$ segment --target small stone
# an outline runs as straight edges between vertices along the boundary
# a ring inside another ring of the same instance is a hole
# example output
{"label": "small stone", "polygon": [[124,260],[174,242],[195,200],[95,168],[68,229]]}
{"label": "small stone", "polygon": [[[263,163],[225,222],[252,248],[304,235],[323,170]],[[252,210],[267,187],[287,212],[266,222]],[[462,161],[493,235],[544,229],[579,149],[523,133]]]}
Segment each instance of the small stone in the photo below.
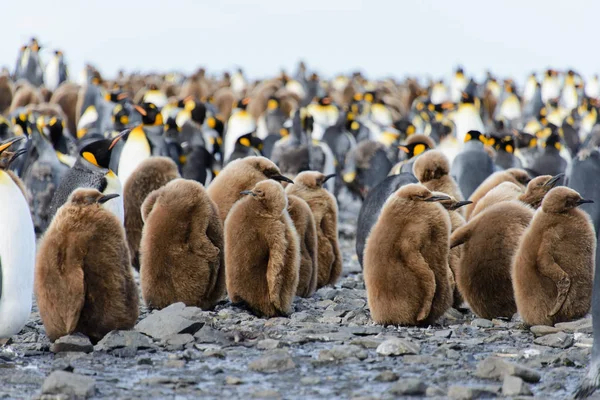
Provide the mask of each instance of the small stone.
{"label": "small stone", "polygon": [[474,319],[471,323],[471,326],[482,328],[491,328],[495,325],[489,320],[480,318],[476,318],[478,319]]}
{"label": "small stone", "polygon": [[319,354],[318,359],[321,361],[338,361],[350,358],[356,358],[360,360],[365,360],[368,356],[367,351],[358,346],[352,345],[339,345],[327,350],[322,350]]}
{"label": "small stone", "polygon": [[422,395],[426,393],[427,386],[424,382],[416,378],[404,378],[395,383],[390,389],[390,393],[401,396],[413,396]]}
{"label": "small stone", "polygon": [[121,348],[133,349],[134,353],[136,349],[152,348],[153,346],[151,339],[142,333],[134,331],[110,331],[95,347],[95,351],[109,351]]}
{"label": "small stone", "polygon": [[238,385],[243,383],[242,379],[238,377],[231,376],[227,376],[225,379],[225,381],[227,385]]}
{"label": "small stone", "polygon": [[440,338],[450,338],[453,334],[454,333],[453,330],[449,329],[445,329],[443,330],[439,330],[434,332],[434,336]]}
{"label": "small stone", "polygon": [[534,344],[545,346],[563,349],[565,349],[572,346],[574,341],[572,336],[566,333],[562,332],[557,332],[559,333],[551,334],[534,339]]}
{"label": "small stone", "polygon": [[379,345],[376,350],[377,353],[384,356],[396,356],[408,354],[417,354],[420,352],[420,348],[419,344],[407,341],[403,339],[397,338],[389,338]]}
{"label": "small stone", "polygon": [[458,400],[466,400],[484,398],[497,397],[501,387],[490,386],[492,387],[470,387],[464,386],[454,385],[449,388],[447,395],[450,398]]}
{"label": "small stone", "polygon": [[95,381],[93,378],[86,376],[64,371],[54,371],[46,378],[42,386],[42,394],[64,394],[70,397],[80,399],[84,399],[94,395],[95,391]]}
{"label": "small stone", "polygon": [[257,344],[256,348],[260,350],[272,350],[280,347],[281,343],[280,341],[272,339],[263,339],[265,340],[260,340]]}
{"label": "small stone", "polygon": [[193,335],[197,343],[205,343],[218,344],[223,345],[228,344],[231,342],[227,336],[222,332],[211,327],[207,325],[205,325]]}
{"label": "small stone", "polygon": [[502,389],[502,394],[506,396],[531,395],[531,391],[525,382],[521,378],[513,376],[508,376],[507,374],[504,378]]}
{"label": "small stone", "polygon": [[375,381],[382,382],[394,382],[398,380],[399,379],[398,375],[391,371],[383,371],[374,378]]}
{"label": "small stone", "polygon": [[482,378],[501,380],[507,375],[519,377],[528,382],[535,383],[540,381],[541,375],[536,371],[530,368],[517,364],[508,362],[498,357],[490,356],[478,364],[475,375]]}
{"label": "small stone", "polygon": [[139,358],[137,362],[138,365],[153,365],[153,363],[152,359],[145,357],[143,358]]}
{"label": "small stone", "polygon": [[543,336],[560,332],[560,329],[554,327],[543,325],[535,325],[530,328],[530,331],[533,333],[535,337],[539,337]]}
{"label": "small stone", "polygon": [[182,350],[186,345],[195,341],[195,337],[190,334],[176,334],[167,337],[163,339],[163,344],[167,351],[175,351]]}
{"label": "small stone", "polygon": [[555,324],[556,328],[562,331],[572,333],[578,332],[585,333],[593,333],[592,321],[591,318],[586,318],[575,321],[559,323]]}
{"label": "small stone", "polygon": [[186,363],[184,360],[169,360],[165,362],[164,366],[168,368],[171,368],[180,369],[185,367]]}
{"label": "small stone", "polygon": [[361,346],[367,349],[376,349],[382,342],[379,340],[372,339],[368,338],[358,338],[350,341],[351,346],[352,345],[356,345]]}
{"label": "small stone", "polygon": [[257,372],[270,373],[285,371],[295,368],[296,366],[289,353],[285,350],[278,349],[273,351],[268,354],[256,359],[249,364],[249,369]]}
{"label": "small stone", "polygon": [[221,349],[215,348],[209,348],[211,349],[206,349],[203,354],[206,357],[213,357],[223,359],[227,356],[225,354]]}
{"label": "small stone", "polygon": [[304,385],[311,386],[319,384],[321,381],[322,380],[318,377],[304,377],[299,381]]}
{"label": "small stone", "polygon": [[64,336],[58,339],[52,344],[50,348],[51,352],[55,353],[68,352],[81,352],[88,353],[93,352],[94,348],[91,342],[87,336],[77,333],[72,335]]}
{"label": "small stone", "polygon": [[[184,303],[175,303],[161,310],[153,312],[135,326],[136,330],[157,339],[163,339],[171,335],[187,333],[192,334],[196,333],[204,324],[204,322],[191,319],[192,312],[197,310],[186,310]],[[194,307],[193,309],[201,310]]]}
{"label": "small stone", "polygon": [[277,399],[281,398],[281,396],[279,392],[274,390],[259,390],[257,391],[252,393],[252,397],[254,398],[263,399]]}
{"label": "small stone", "polygon": [[436,386],[429,386],[426,390],[425,395],[428,397],[444,397],[446,396],[446,392],[441,388]]}

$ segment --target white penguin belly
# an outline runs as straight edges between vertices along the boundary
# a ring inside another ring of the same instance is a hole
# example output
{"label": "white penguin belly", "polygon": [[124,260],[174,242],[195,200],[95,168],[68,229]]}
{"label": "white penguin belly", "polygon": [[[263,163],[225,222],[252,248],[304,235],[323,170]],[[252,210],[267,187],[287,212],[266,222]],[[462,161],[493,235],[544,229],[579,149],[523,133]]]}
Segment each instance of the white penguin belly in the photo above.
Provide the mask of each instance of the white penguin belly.
{"label": "white penguin belly", "polygon": [[519,101],[517,97],[512,93],[502,104],[500,108],[500,114],[499,112],[500,117],[504,117],[508,120],[512,120],[516,119],[521,118],[521,106]]}
{"label": "white penguin belly", "polygon": [[0,338],[7,338],[19,333],[27,322],[31,313],[35,262],[35,234],[29,208],[26,201],[18,187],[5,172],[0,171],[0,210],[5,210],[2,220],[2,228],[0,232],[0,258],[2,278],[2,290],[0,298]]}
{"label": "white penguin belly", "polygon": [[[321,148],[325,155],[325,164],[322,173],[326,175],[336,174],[335,162],[335,158],[330,148],[326,143],[322,142],[317,142],[316,146],[317,144]],[[335,179],[331,179],[324,183],[326,188],[329,192],[334,193],[335,183]]]}
{"label": "white penguin belly", "polygon": [[107,180],[107,186],[102,194],[108,195],[109,194],[119,194],[119,197],[110,200],[103,204],[103,207],[108,210],[115,214],[124,226],[124,213],[123,194],[122,185],[120,179],[111,171],[104,176]]}
{"label": "white penguin belly", "polygon": [[59,63],[57,58],[54,58],[46,67],[44,74],[44,83],[47,88],[51,91],[55,91],[59,84]]}
{"label": "white penguin belly", "polygon": [[250,133],[256,131],[256,124],[250,114],[245,111],[238,111],[230,117],[227,126],[224,143],[224,160],[228,160],[234,150],[236,141],[242,136]]}
{"label": "white penguin belly", "polygon": [[463,104],[455,114],[453,120],[455,124],[456,128],[456,135],[458,139],[461,144],[463,142],[467,132],[471,130],[476,130],[484,133],[484,126],[480,116],[476,108],[471,105],[467,105]]}
{"label": "white penguin belly", "polygon": [[118,175],[122,185],[124,186],[127,180],[140,163],[151,156],[151,150],[148,142],[143,140],[127,140],[124,146],[119,160]]}

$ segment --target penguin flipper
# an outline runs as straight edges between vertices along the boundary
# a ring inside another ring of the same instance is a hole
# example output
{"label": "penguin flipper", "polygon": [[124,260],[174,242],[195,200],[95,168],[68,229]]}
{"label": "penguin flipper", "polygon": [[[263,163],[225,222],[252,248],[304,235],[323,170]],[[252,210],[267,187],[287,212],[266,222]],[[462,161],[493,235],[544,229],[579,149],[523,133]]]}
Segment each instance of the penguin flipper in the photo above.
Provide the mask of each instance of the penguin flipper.
{"label": "penguin flipper", "polygon": [[453,232],[450,238],[450,249],[458,246],[463,244],[469,240],[471,236],[472,232],[471,227],[469,222]]}
{"label": "penguin flipper", "polygon": [[[55,312],[65,330],[65,334],[71,334],[76,330],[85,300],[85,293],[84,270],[83,259],[79,253],[78,249],[70,248],[66,250],[66,256],[63,264],[68,266],[60,272],[57,270],[56,274],[61,276],[52,281],[56,284],[46,286],[47,296],[52,299],[61,299],[62,306],[56,308]],[[60,252],[58,261],[60,260]]]}
{"label": "penguin flipper", "polygon": [[400,253],[406,256],[406,261],[413,273],[416,277],[418,282],[422,282],[422,287],[426,289],[426,293],[424,294],[420,309],[416,317],[416,321],[419,322],[424,321],[430,314],[435,294],[436,288],[435,275],[418,249],[412,248],[407,248],[404,245]]}
{"label": "penguin flipper", "polygon": [[151,192],[150,192],[142,204],[141,209],[141,213],[142,221],[145,223],[146,220],[148,215],[149,215],[153,208],[161,192],[161,188],[158,189]]}
{"label": "penguin flipper", "polygon": [[538,269],[540,273],[553,281],[557,288],[557,292],[556,301],[554,307],[548,312],[548,316],[551,317],[557,314],[565,303],[571,285],[571,281],[569,276],[555,261],[550,252],[548,245],[542,245],[539,250],[538,255]]}
{"label": "penguin flipper", "polygon": [[281,300],[281,294],[284,283],[284,275],[282,271],[285,267],[286,252],[288,245],[286,238],[285,227],[282,226],[281,230],[279,232],[273,231],[271,235],[267,238],[269,247],[269,259],[267,267],[267,272],[266,276],[269,295],[269,299],[275,309],[280,310],[283,308]]}
{"label": "penguin flipper", "polygon": [[329,239],[332,249],[334,257],[329,279],[328,284],[334,285],[340,276],[342,271],[342,258],[337,238],[337,228],[336,224],[337,218],[337,211],[329,209],[331,210],[325,214],[322,221],[322,227],[324,235]]}

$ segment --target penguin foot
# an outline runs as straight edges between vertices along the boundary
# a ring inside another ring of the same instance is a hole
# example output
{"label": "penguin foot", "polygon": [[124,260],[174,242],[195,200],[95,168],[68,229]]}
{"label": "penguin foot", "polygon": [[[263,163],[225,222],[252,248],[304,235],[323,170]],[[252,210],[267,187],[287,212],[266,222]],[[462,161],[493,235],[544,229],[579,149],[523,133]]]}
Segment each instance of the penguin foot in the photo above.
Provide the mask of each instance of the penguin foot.
{"label": "penguin foot", "polygon": [[597,389],[600,385],[600,369],[598,365],[592,364],[588,373],[581,382],[579,386],[574,394],[574,399],[585,399],[592,395]]}
{"label": "penguin foot", "polygon": [[557,286],[558,292],[555,305],[551,311],[549,312],[548,316],[551,317],[555,315],[559,312],[563,305],[565,301],[571,285],[570,278],[566,277],[557,282]]}

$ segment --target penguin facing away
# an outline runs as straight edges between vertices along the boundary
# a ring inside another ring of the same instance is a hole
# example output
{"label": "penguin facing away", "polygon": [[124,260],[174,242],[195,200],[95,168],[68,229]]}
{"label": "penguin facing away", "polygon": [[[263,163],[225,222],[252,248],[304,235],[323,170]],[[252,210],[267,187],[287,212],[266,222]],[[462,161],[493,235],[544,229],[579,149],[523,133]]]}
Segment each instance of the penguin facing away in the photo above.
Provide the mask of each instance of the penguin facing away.
{"label": "penguin facing away", "polygon": [[342,258],[338,240],[338,230],[337,226],[338,216],[338,207],[335,197],[324,188],[324,183],[336,175],[327,175],[314,171],[305,171],[296,176],[294,184],[287,186],[286,191],[287,195],[295,195],[306,201],[312,211],[317,229],[318,269],[317,288],[329,285],[334,285],[340,277],[342,270]]}
{"label": "penguin facing away", "polygon": [[465,198],[469,198],[482,182],[496,170],[492,159],[488,154],[485,149],[486,138],[480,131],[469,131],[465,136],[465,141],[462,149],[455,157],[451,166],[451,174],[454,178],[459,186]]}
{"label": "penguin facing away", "polygon": [[448,240],[450,233],[450,221],[446,210],[436,202],[448,199],[448,196],[435,196],[421,184],[408,184],[401,188],[388,199],[367,241],[364,262],[364,275],[367,292],[367,297],[373,320],[380,324],[409,325],[424,325],[434,323],[451,306],[452,300],[448,262]]}
{"label": "penguin facing away", "polygon": [[139,248],[144,224],[140,210],[143,202],[150,193],[160,188],[179,176],[177,166],[169,157],[152,157],[142,162],[134,171],[125,185],[123,192],[124,214],[124,223],[128,245],[132,261],[132,266],[139,271],[140,266],[139,257]]}
{"label": "penguin facing away", "polygon": [[71,194],[67,203],[59,209],[42,240],[36,261],[35,292],[40,314],[47,334],[51,341],[75,332],[83,333],[96,343],[112,330],[124,330],[133,328],[138,316],[138,294],[130,266],[130,260],[123,226],[116,216],[101,206],[119,195],[115,194],[104,195],[96,189],[80,188]]}
{"label": "penguin facing away", "polygon": [[229,297],[234,304],[242,304],[259,316],[270,317],[290,314],[293,298],[297,288],[300,263],[300,247],[297,234],[287,211],[287,200],[283,187],[278,183],[271,180],[257,182],[253,188],[242,192],[246,197],[235,204],[227,216],[224,229],[225,237],[226,287]]}
{"label": "penguin facing away", "polygon": [[216,204],[211,201],[202,185],[192,180],[175,179],[149,194],[142,206],[142,216],[145,223],[140,247],[141,261],[140,278],[142,295],[149,308],[162,308],[177,302],[182,302],[189,306],[198,306],[205,310],[212,309],[217,302],[222,299],[225,293],[224,246],[222,223],[218,215]]}
{"label": "penguin facing away", "polygon": [[[28,321],[31,312],[35,261],[35,236],[33,223],[27,201],[21,188],[7,171],[0,169],[0,209],[5,210],[2,220],[2,233],[0,233],[0,316],[0,345],[5,343],[11,336],[19,333]],[[21,139],[12,139],[0,144],[0,156],[11,145]]]}
{"label": "penguin facing away", "polygon": [[318,252],[317,230],[312,212],[308,204],[298,196],[288,195],[288,205],[287,210],[294,224],[298,237],[301,250],[300,253],[301,259],[300,264],[298,286],[295,294],[302,297],[309,297],[315,292],[317,284],[318,260],[317,256]]}

